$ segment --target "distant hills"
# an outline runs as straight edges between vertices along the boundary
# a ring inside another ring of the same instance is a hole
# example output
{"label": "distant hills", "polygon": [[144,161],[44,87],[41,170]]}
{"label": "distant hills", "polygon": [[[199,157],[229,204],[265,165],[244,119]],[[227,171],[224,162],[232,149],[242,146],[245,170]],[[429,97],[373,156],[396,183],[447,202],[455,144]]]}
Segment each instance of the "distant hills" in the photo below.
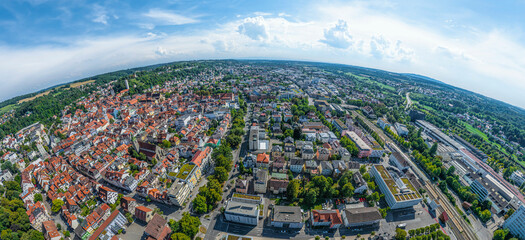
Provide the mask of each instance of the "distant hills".
{"label": "distant hills", "polygon": [[419,75],[420,74],[408,73],[401,73],[401,75],[403,75],[407,77],[414,79],[412,80],[422,79],[420,80],[425,80],[431,82],[443,84],[445,84],[444,82],[437,80],[436,79],[425,76]]}

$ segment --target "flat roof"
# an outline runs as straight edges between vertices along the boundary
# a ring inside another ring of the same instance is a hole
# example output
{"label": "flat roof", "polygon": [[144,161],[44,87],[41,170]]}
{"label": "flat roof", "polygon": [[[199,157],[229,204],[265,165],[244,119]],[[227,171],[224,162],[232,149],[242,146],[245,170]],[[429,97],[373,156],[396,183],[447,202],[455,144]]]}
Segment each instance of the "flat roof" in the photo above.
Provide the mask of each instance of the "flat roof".
{"label": "flat roof", "polygon": [[386,169],[381,165],[377,164],[373,166],[379,173],[381,177],[388,187],[389,190],[398,202],[403,201],[413,200],[417,199],[421,197],[411,182],[405,177],[401,177],[399,178],[405,187],[405,191],[401,190],[398,185],[394,179]]}
{"label": "flat roof", "polygon": [[258,205],[256,204],[241,202],[233,201],[229,201],[226,207],[225,212],[233,214],[237,214],[249,216],[258,217]]}
{"label": "flat roof", "polygon": [[274,206],[272,221],[281,222],[292,222],[296,223],[298,222],[302,222],[302,217],[301,208],[297,206]]}

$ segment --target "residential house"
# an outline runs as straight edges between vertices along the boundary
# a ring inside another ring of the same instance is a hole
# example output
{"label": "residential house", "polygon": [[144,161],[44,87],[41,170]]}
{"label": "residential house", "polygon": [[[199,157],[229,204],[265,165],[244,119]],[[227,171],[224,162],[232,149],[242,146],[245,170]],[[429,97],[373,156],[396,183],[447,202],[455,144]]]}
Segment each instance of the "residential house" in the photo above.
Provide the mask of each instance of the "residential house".
{"label": "residential house", "polygon": [[354,185],[354,189],[355,187],[354,193],[361,194],[365,193],[368,189],[368,187],[367,183],[363,178],[360,172],[358,170],[357,172],[353,174],[352,178]]}
{"label": "residential house", "polygon": [[269,190],[274,194],[281,194],[286,192],[289,181],[287,180],[274,179],[270,179],[268,183]]}
{"label": "residential house", "polygon": [[329,150],[325,148],[321,147],[320,146],[317,150],[316,157],[317,160],[323,161],[327,161],[329,160],[331,155]]}
{"label": "residential house", "polygon": [[267,169],[269,168],[269,164],[270,156],[268,154],[264,153],[260,153],[257,155],[257,159],[256,166],[258,168],[262,168]]}
{"label": "residential house", "polygon": [[309,144],[305,144],[301,149],[301,157],[306,160],[310,160],[315,158],[316,154],[313,149],[313,145]]}
{"label": "residential house", "polygon": [[267,170],[263,169],[258,169],[256,173],[255,172],[254,183],[254,189],[256,193],[266,193],[267,189],[268,174]]}
{"label": "residential house", "polygon": [[135,213],[135,209],[137,206],[137,202],[134,198],[123,196],[120,201],[121,208],[125,211],[130,213],[133,214]]}
{"label": "residential house", "polygon": [[135,208],[135,217],[140,220],[144,222],[149,222],[153,217],[153,210],[149,208],[143,206],[139,206]]}
{"label": "residential house", "polygon": [[170,239],[170,235],[172,231],[170,227],[168,225],[168,221],[161,216],[157,214],[155,214],[152,219],[148,223],[145,230],[145,233],[148,238],[146,239],[155,240],[165,240]]}
{"label": "residential house", "polygon": [[305,161],[302,159],[294,158],[290,160],[290,170],[295,173],[302,173],[305,167]]}
{"label": "residential house", "polygon": [[332,175],[334,169],[332,163],[331,163],[327,161],[322,161],[321,163],[320,161],[321,174],[325,176],[329,176]]}
{"label": "residential house", "polygon": [[340,213],[338,209],[334,210],[311,210],[310,218],[311,224],[314,227],[328,227],[334,229],[339,228],[343,223],[343,221]]}
{"label": "residential house", "polygon": [[237,179],[235,185],[235,191],[238,193],[242,193],[247,194],[249,185],[248,181],[245,179]]}
{"label": "residential house", "polygon": [[43,231],[41,232],[43,233],[46,240],[60,240],[61,238],[61,236],[56,226],[54,221],[49,220],[42,223],[43,227]]}
{"label": "residential house", "polygon": [[286,173],[287,171],[287,163],[284,158],[285,157],[277,157],[279,158],[274,158],[274,160],[272,163],[272,172]]}
{"label": "residential house", "polygon": [[115,191],[105,186],[101,186],[98,190],[99,196],[102,200],[103,201],[109,204],[114,204],[116,201],[118,197],[118,193]]}
{"label": "residential house", "polygon": [[96,230],[89,238],[89,240],[107,239],[111,239],[119,233],[119,231],[125,229],[125,227],[128,222],[128,221],[124,215],[117,210],[114,210],[111,214]]}

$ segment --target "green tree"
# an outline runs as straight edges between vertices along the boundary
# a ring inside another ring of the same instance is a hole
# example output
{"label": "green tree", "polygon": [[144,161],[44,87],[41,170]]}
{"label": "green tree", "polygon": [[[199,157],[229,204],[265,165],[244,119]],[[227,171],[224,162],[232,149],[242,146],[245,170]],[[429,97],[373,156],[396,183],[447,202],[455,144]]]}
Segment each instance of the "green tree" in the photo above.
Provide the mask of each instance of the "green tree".
{"label": "green tree", "polygon": [[193,210],[196,212],[201,214],[206,212],[208,211],[207,206],[206,199],[205,197],[201,195],[197,195],[195,199],[194,199],[192,203],[193,205]]}
{"label": "green tree", "polygon": [[61,208],[64,204],[63,200],[59,199],[56,199],[52,201],[52,209],[51,207],[52,212],[56,213],[57,212],[61,210]]}
{"label": "green tree", "polygon": [[241,137],[236,135],[230,134],[226,139],[226,143],[230,145],[233,148],[237,148],[241,142],[242,141]]}
{"label": "green tree", "polygon": [[34,196],[34,202],[43,201],[43,198],[41,194],[40,193],[36,193]]}
{"label": "green tree", "polygon": [[171,142],[167,140],[162,140],[162,147],[166,148],[170,148],[171,146]]}
{"label": "green tree", "polygon": [[290,181],[287,187],[287,194],[289,198],[293,201],[293,200],[297,199],[298,196],[300,192],[300,184],[299,180],[295,180],[295,179]]}
{"label": "green tree", "polygon": [[366,170],[366,165],[361,165],[359,169],[360,173],[363,174],[365,173],[367,169]]}
{"label": "green tree", "polygon": [[185,212],[182,218],[179,222],[180,226],[180,232],[181,232],[193,239],[198,232],[199,231],[199,227],[201,224],[199,218],[191,216],[189,213]]}
{"label": "green tree", "polygon": [[486,209],[480,213],[480,218],[483,222],[487,222],[491,217],[491,212],[487,209]]}
{"label": "green tree", "polygon": [[349,182],[347,183],[343,186],[343,187],[341,191],[342,196],[345,197],[349,197],[353,195],[355,189],[354,189],[353,185]]}
{"label": "green tree", "polygon": [[408,233],[404,230],[400,228],[397,228],[396,231],[395,239],[398,240],[406,240],[407,234]]}
{"label": "green tree", "polygon": [[227,179],[228,181],[228,171],[223,167],[215,167],[215,170],[214,175],[217,180],[222,183],[224,183]]}
{"label": "green tree", "polygon": [[174,240],[191,240],[191,238],[183,233],[179,233],[181,232],[177,233],[173,233],[171,236],[171,239]]}
{"label": "green tree", "polygon": [[319,194],[317,190],[312,188],[308,190],[305,197],[305,201],[308,205],[312,206],[316,203],[318,194]]}
{"label": "green tree", "polygon": [[507,229],[501,229],[494,231],[493,236],[493,240],[505,240],[506,237],[509,232]]}

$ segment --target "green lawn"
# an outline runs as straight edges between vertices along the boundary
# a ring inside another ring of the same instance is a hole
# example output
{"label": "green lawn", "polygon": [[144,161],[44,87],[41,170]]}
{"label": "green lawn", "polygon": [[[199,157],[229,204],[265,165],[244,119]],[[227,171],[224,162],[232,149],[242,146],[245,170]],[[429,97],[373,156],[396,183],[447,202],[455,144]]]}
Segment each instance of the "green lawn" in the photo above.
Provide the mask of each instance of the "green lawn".
{"label": "green lawn", "polygon": [[12,105],[3,106],[5,107],[0,108],[0,114],[3,114],[7,112],[16,108],[16,105],[14,104],[10,104]]}
{"label": "green lawn", "polygon": [[482,132],[478,129],[467,123],[462,121],[463,124],[470,133],[480,136],[486,141],[488,142],[488,136],[484,133]]}

